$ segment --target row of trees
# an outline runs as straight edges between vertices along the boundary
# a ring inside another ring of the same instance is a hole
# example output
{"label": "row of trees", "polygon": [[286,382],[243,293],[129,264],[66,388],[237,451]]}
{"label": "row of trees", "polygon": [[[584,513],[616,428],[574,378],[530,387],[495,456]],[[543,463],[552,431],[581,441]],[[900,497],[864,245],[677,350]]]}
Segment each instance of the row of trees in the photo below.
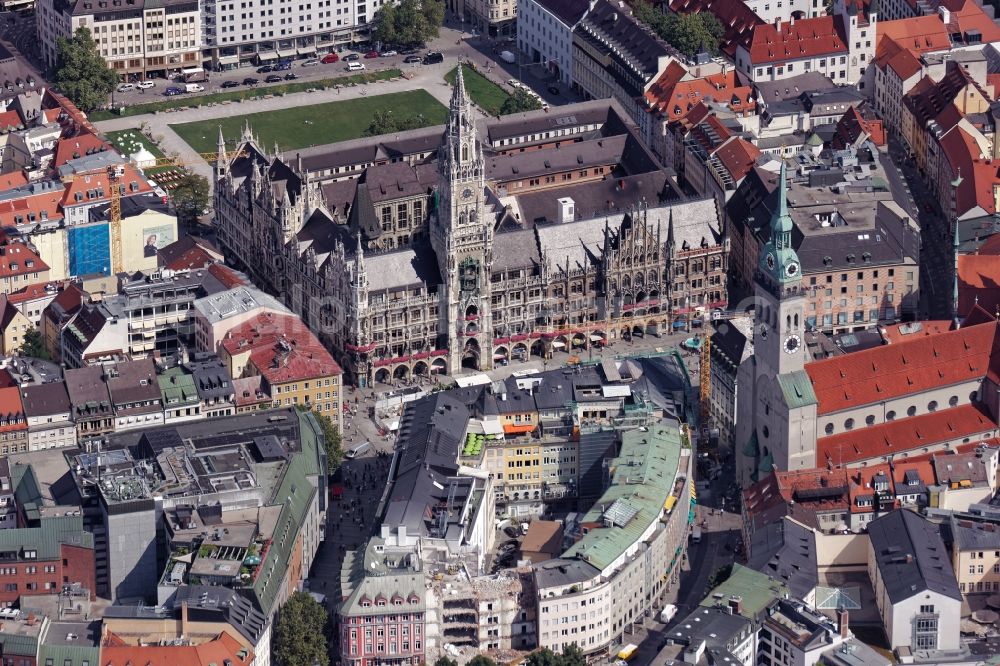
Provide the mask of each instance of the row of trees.
{"label": "row of trees", "polygon": [[419,46],[438,36],[440,27],[443,25],[445,9],[443,0],[402,0],[398,3],[383,3],[381,8],[375,13],[373,37],[384,44],[400,46]]}
{"label": "row of trees", "polygon": [[712,55],[718,54],[720,42],[725,32],[724,27],[714,15],[708,11],[685,15],[665,12],[653,7],[645,0],[637,0],[633,5],[633,11],[636,18],[654,31],[666,42],[687,56],[693,56],[703,50]]}

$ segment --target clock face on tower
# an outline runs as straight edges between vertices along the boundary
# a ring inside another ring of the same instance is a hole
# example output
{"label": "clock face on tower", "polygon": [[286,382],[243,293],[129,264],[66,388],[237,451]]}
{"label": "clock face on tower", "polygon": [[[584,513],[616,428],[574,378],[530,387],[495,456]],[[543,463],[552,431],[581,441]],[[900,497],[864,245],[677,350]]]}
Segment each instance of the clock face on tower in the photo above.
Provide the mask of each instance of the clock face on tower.
{"label": "clock face on tower", "polygon": [[790,262],[786,267],[785,272],[788,277],[794,277],[798,273],[799,267],[796,262]]}
{"label": "clock face on tower", "polygon": [[786,353],[791,354],[795,353],[800,347],[801,340],[800,340],[799,336],[793,334],[786,337],[784,343],[783,348]]}
{"label": "clock face on tower", "polygon": [[775,266],[775,258],[772,253],[768,253],[765,258],[765,262],[768,268],[769,269],[773,270]]}
{"label": "clock face on tower", "polygon": [[761,324],[759,329],[759,333],[762,340],[766,340],[767,336],[767,325],[765,324]]}
{"label": "clock face on tower", "polygon": [[473,193],[472,189],[467,187],[462,192],[461,196],[463,200],[468,200],[472,198],[473,194]]}

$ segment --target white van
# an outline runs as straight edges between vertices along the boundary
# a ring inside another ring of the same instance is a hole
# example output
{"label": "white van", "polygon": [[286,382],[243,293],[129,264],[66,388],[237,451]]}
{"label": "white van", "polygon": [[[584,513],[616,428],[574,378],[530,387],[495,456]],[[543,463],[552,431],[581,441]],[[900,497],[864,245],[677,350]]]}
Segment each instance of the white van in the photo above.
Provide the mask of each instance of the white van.
{"label": "white van", "polygon": [[372,447],[370,443],[366,441],[352,447],[346,452],[345,457],[349,459],[353,459],[365,452]]}
{"label": "white van", "polygon": [[357,61],[353,61],[348,63],[347,70],[350,71],[358,71],[366,69],[365,64]]}
{"label": "white van", "polygon": [[116,91],[120,93],[128,92],[136,90],[137,86],[132,83],[122,83],[117,86]]}
{"label": "white van", "polygon": [[185,91],[188,93],[199,93],[205,90],[204,86],[194,83],[186,83],[185,86]]}

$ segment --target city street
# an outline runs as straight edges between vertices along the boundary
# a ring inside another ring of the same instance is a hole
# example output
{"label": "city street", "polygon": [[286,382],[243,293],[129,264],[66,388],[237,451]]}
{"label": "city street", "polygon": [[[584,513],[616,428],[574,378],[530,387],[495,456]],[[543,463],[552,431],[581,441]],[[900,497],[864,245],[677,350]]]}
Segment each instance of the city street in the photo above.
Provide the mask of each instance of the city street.
{"label": "city street", "polygon": [[920,319],[950,319],[953,315],[953,301],[954,259],[952,230],[948,228],[947,217],[942,215],[939,203],[924,182],[922,175],[907,154],[905,149],[894,136],[890,136],[889,145],[890,155],[905,179],[921,230],[920,275]]}

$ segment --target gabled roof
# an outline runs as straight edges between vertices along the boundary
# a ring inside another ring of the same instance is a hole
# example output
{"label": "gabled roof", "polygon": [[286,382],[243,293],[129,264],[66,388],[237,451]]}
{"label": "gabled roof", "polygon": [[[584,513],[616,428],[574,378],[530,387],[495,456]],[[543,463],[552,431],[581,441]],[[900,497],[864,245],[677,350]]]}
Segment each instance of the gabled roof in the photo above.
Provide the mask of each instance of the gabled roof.
{"label": "gabled roof", "polygon": [[251,360],[258,371],[270,385],[283,384],[287,382],[341,374],[341,368],[317,338],[297,316],[264,312],[227,333],[222,345],[231,356],[249,351]]}
{"label": "gabled roof", "polygon": [[0,278],[7,277],[26,275],[49,270],[49,266],[44,262],[33,248],[21,242],[10,242],[0,246]]}
{"label": "gabled roof", "polygon": [[158,250],[157,255],[159,267],[175,270],[180,270],[198,268],[203,268],[211,264],[222,260],[222,254],[208,242],[195,236],[186,235]]}
{"label": "gabled roof", "polygon": [[[90,205],[110,200],[110,189],[107,172],[102,170],[88,173],[75,175],[65,188],[62,199],[62,206]],[[152,192],[151,188],[146,180],[132,164],[123,164],[124,174],[118,178],[118,185],[124,196]]]}
{"label": "gabled roof", "polygon": [[[984,408],[973,403],[911,417],[901,417],[896,420],[867,427],[858,425],[854,430],[817,439],[816,446],[818,464],[848,465],[876,458],[889,456],[922,447],[927,447],[958,439],[971,438],[984,434],[994,435],[998,425]],[[849,355],[836,358],[845,359]]]}
{"label": "gabled roof", "polygon": [[879,575],[891,602],[895,604],[927,591],[934,592],[956,600],[961,604],[962,599],[948,553],[941,538],[938,528],[913,511],[897,509],[868,523],[868,532]]}
{"label": "gabled roof", "polygon": [[96,152],[101,152],[111,147],[101,138],[88,132],[83,132],[73,137],[60,139],[57,143],[53,160],[52,167],[57,168],[72,160]]}
{"label": "gabled roof", "polygon": [[585,16],[589,9],[588,2],[584,2],[580,0],[536,0],[536,3],[544,9],[555,16],[567,26],[571,27],[575,25]]}
{"label": "gabled roof", "polygon": [[848,46],[833,16],[822,16],[791,22],[780,23],[777,28],[774,24],[766,23],[756,25],[746,46],[752,66],[770,63],[782,63],[787,61],[848,53]]}
{"label": "gabled roof", "polygon": [[967,316],[977,304],[991,314],[995,316],[1000,307],[1000,257],[980,254],[974,255],[961,255],[957,256],[958,276],[958,293],[959,297],[958,312],[960,316]]}
{"label": "gabled roof", "polygon": [[[992,354],[997,328],[997,323],[985,323],[930,336],[924,336],[807,364],[805,370],[811,378],[818,402],[817,414],[830,414],[862,405],[881,402],[897,397],[924,392],[932,388],[957,384],[982,377],[994,371]],[[995,362],[1000,368],[1000,353]]]}

